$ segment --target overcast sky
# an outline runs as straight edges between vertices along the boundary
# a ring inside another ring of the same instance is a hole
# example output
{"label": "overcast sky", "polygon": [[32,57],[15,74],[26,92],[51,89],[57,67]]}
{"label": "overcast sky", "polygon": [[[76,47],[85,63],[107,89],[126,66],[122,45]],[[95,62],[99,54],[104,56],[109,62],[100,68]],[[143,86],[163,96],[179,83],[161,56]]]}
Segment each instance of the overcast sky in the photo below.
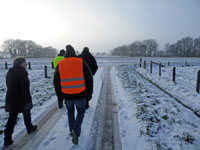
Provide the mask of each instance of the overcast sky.
{"label": "overcast sky", "polygon": [[156,39],[160,47],[158,48],[162,49],[164,44],[169,43],[173,43],[186,36],[190,36],[196,38],[200,36],[200,0],[0,0],[0,45],[2,44],[3,40],[11,38],[15,39],[32,40],[43,46],[53,46],[59,50],[65,47],[65,45],[70,43],[75,49],[81,51],[84,46],[88,46],[92,52],[101,52],[110,50],[118,46],[131,43],[136,40]]}

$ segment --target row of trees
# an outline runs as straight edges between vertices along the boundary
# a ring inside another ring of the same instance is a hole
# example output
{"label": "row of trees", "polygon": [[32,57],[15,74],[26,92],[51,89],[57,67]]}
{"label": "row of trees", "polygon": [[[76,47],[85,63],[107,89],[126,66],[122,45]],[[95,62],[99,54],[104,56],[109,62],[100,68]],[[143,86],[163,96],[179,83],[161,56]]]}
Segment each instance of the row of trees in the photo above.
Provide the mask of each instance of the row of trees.
{"label": "row of trees", "polygon": [[25,56],[29,58],[40,58],[55,57],[57,53],[57,49],[54,48],[49,46],[50,47],[42,47],[42,46],[38,44],[33,41],[29,40],[25,40],[15,39],[17,40],[12,39],[8,39],[4,41],[2,45],[3,52],[2,53],[7,56],[13,58],[17,56]]}
{"label": "row of trees", "polygon": [[176,57],[176,56],[183,57],[189,57],[200,56],[200,37],[195,39],[192,39],[194,38],[187,36],[189,37],[182,38],[182,39],[177,41],[177,42],[173,44],[168,44],[168,42],[165,46],[166,54],[167,56],[171,56]]}
{"label": "row of trees", "polygon": [[187,36],[189,37],[182,38],[182,39],[177,41],[176,43],[172,44],[167,43],[165,46],[165,50],[159,51],[158,48],[158,44],[156,40],[154,39],[150,39],[142,41],[136,41],[129,45],[126,45],[120,46],[111,50],[111,55],[124,56],[161,56],[180,57],[199,57],[200,55],[200,37],[195,39],[192,39],[194,38]]}
{"label": "row of trees", "polygon": [[126,45],[120,46],[111,50],[111,55],[121,56],[119,55],[128,56],[156,56],[158,51],[158,44],[156,40],[154,39],[146,39],[148,40],[140,41],[136,41],[130,44],[131,45]]}
{"label": "row of trees", "polygon": [[[135,41],[129,45],[125,45],[117,47],[112,50],[111,51],[111,55],[122,56],[132,56],[130,57],[139,56],[160,56],[181,57],[192,57],[196,56],[199,57],[200,55],[200,37],[195,39],[192,39],[194,38],[188,36],[177,41],[176,43],[172,44],[167,43],[165,46],[165,50],[161,51],[157,50],[159,45],[155,39],[149,39],[141,41]],[[43,47],[33,41],[29,40],[12,39],[8,39],[3,42],[2,46],[3,52],[0,52],[0,55],[13,58],[17,56],[25,56],[29,58],[36,58],[55,57],[57,53],[57,49],[54,48],[49,46],[50,47]]]}

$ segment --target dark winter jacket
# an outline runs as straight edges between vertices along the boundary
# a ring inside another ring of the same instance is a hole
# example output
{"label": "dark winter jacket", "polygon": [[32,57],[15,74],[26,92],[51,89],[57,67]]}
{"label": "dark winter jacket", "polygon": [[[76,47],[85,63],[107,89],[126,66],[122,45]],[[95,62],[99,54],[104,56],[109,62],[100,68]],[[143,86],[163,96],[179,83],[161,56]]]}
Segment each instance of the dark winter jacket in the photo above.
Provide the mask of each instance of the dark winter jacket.
{"label": "dark winter jacket", "polygon": [[28,77],[28,73],[25,68],[24,68],[20,66],[13,66],[12,69],[11,67],[7,73],[6,78],[7,91],[6,96],[6,111],[11,112],[23,112],[27,103],[31,103],[32,106],[32,98],[29,90],[30,84]]}
{"label": "dark winter jacket", "polygon": [[[93,78],[91,73],[85,62],[83,60],[83,71],[86,88],[86,90],[80,93],[76,94],[67,94],[62,92],[61,89],[60,78],[59,67],[59,63],[58,66],[57,65],[56,70],[54,74],[54,84],[56,93],[58,97],[58,98],[63,99],[61,98],[68,100],[76,100],[84,98],[88,99],[89,96],[90,98],[93,92]],[[67,59],[69,57],[78,57],[75,55],[71,56],[71,55],[66,57],[63,59]],[[65,71],[69,71],[71,70],[67,70]]]}
{"label": "dark winter jacket", "polygon": [[93,75],[95,75],[96,72],[98,68],[97,63],[95,59],[90,52],[86,51],[84,51],[78,56],[80,57],[85,61],[90,68]]}

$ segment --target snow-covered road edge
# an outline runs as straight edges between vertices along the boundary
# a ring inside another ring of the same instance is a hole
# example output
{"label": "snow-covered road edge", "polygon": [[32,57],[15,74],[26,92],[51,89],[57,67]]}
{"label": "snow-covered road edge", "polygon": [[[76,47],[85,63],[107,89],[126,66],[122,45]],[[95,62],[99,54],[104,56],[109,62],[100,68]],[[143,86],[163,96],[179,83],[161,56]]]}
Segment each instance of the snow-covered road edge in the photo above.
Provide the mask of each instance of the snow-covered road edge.
{"label": "snow-covered road edge", "polygon": [[137,150],[141,150],[145,149],[146,145],[146,143],[144,137],[141,137],[139,131],[140,126],[139,123],[134,115],[136,112],[136,106],[132,99],[131,95],[127,92],[124,89],[121,83],[121,79],[118,76],[118,72],[117,68],[113,67],[112,66],[111,73],[112,81],[114,89],[114,96],[118,106],[118,116],[120,131],[121,138],[122,144],[122,150],[127,150],[131,148],[132,149]]}

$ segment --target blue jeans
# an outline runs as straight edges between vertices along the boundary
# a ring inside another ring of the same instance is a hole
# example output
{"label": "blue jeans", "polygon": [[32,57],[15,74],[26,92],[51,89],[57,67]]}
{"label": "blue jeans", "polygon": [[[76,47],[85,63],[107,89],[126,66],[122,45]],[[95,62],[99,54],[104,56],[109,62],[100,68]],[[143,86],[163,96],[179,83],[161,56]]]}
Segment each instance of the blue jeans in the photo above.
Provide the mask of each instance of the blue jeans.
{"label": "blue jeans", "polygon": [[[84,97],[83,99],[77,100],[65,100],[66,107],[68,111],[68,116],[69,128],[70,132],[74,132],[78,135],[76,136],[80,136],[81,131],[81,127],[83,120],[86,107],[86,101]],[[74,113],[75,109],[74,105],[75,107],[76,105],[77,113],[76,119],[75,120],[75,115]]]}

